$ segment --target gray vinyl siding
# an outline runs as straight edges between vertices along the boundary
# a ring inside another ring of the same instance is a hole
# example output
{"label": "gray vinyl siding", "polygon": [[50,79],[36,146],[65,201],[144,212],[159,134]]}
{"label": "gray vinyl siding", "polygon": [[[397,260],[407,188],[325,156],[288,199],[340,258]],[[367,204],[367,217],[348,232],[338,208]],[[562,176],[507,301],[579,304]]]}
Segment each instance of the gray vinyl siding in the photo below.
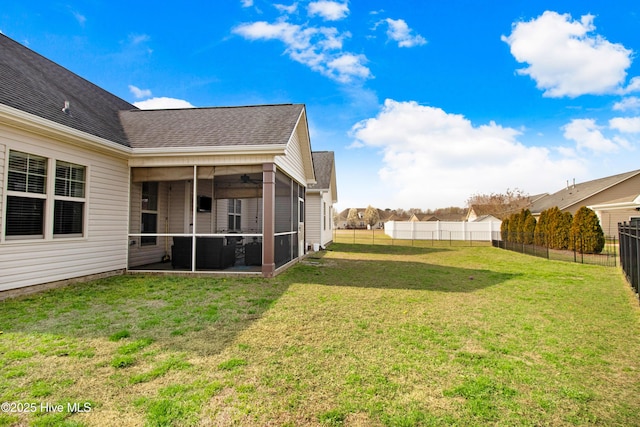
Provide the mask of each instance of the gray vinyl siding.
{"label": "gray vinyl siding", "polygon": [[[128,192],[129,170],[126,160],[20,131],[0,127],[1,154],[0,159],[1,192],[5,191],[6,162],[8,150],[15,150],[82,165],[87,168],[87,176],[85,196],[85,236],[77,238],[65,238],[18,240],[0,240],[0,290],[12,289],[123,269],[126,267],[127,253]],[[2,194],[0,211],[4,217],[5,194]]]}
{"label": "gray vinyl siding", "polygon": [[623,210],[616,210],[606,211],[602,212],[600,218],[601,226],[605,235],[618,237],[618,223],[625,222],[629,222],[630,218],[635,217],[639,217],[640,213],[634,209],[625,209]]}

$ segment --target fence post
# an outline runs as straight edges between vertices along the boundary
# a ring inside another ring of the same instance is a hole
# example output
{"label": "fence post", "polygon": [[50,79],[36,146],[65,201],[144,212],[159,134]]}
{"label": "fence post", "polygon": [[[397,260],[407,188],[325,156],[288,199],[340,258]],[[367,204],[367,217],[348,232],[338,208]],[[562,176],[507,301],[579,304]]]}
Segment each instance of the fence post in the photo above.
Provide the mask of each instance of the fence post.
{"label": "fence post", "polygon": [[636,221],[635,226],[635,234],[636,254],[635,273],[636,271],[635,284],[635,291],[637,295],[640,295],[640,236],[639,232],[640,228],[639,227],[640,223]]}

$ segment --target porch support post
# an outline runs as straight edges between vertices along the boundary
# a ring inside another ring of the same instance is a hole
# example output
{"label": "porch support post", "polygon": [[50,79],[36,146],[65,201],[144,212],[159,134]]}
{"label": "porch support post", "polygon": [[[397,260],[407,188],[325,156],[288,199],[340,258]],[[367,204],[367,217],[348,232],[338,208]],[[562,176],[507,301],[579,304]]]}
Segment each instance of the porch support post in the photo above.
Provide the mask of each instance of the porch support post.
{"label": "porch support post", "polygon": [[191,232],[192,234],[192,262],[191,271],[194,272],[196,271],[196,239],[195,235],[196,231],[196,224],[197,216],[196,218],[197,206],[197,167],[195,164],[193,167],[193,174],[192,197],[192,207],[191,205],[192,216],[191,220],[192,228]]}
{"label": "porch support post", "polygon": [[275,272],[275,259],[274,255],[275,239],[275,188],[276,166],[274,163],[263,163],[263,242],[262,247],[263,251],[262,268],[262,275],[265,277],[273,277]]}

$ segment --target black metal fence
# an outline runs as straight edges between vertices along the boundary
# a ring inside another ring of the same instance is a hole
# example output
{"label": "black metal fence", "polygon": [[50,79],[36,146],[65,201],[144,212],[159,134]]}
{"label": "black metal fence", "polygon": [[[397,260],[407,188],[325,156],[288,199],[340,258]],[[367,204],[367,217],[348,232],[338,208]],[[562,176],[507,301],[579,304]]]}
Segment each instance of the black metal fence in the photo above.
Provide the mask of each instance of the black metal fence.
{"label": "black metal fence", "polygon": [[639,229],[640,222],[636,221],[630,223],[619,223],[618,227],[620,243],[620,260],[621,266],[628,281],[636,293],[640,295],[640,234]]}
{"label": "black metal fence", "polygon": [[[573,243],[565,245],[574,249],[554,249],[546,245],[535,244],[529,242],[542,241],[547,241],[539,236],[532,236],[530,239],[524,238],[506,240],[492,240],[492,246],[504,249],[549,259],[554,260],[614,267],[617,265],[618,253],[618,240],[614,237],[605,239],[604,249],[599,253],[588,253],[580,248],[591,246],[580,236],[575,236],[571,237]],[[520,242],[513,241],[520,240]]]}

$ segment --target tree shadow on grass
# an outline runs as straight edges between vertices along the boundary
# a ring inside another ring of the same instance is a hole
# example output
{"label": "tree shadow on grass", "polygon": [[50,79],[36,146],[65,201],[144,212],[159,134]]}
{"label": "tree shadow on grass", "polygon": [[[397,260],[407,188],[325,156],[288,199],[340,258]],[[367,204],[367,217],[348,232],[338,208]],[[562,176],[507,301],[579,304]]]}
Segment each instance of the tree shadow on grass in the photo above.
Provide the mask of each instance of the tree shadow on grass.
{"label": "tree shadow on grass", "polygon": [[[452,250],[445,247],[436,247],[414,246],[410,245],[409,243],[400,245],[391,245],[359,244],[334,243],[326,250],[331,251],[353,253],[391,255],[420,255]],[[322,257],[322,252],[318,255]]]}
{"label": "tree shadow on grass", "polygon": [[74,339],[102,339],[114,342],[118,345],[141,339],[148,339],[166,349],[191,352],[204,356],[219,353],[231,343],[236,336],[261,317],[286,290],[289,285],[277,279],[263,279],[125,275],[74,285],[20,298],[3,301],[0,305],[0,329],[6,338],[12,333],[24,334],[23,344],[28,344],[31,336],[46,341],[47,345],[37,344],[39,353],[55,355],[74,355],[76,351]]}
{"label": "tree shadow on grass", "polygon": [[[516,275],[488,270],[446,266],[410,261],[363,260],[326,257],[320,254],[310,257],[273,279],[158,276],[133,275],[114,277],[71,286],[0,303],[0,331],[4,331],[6,337],[12,332],[24,334],[25,346],[32,336],[44,337],[34,350],[43,354],[71,355],[85,351],[74,343],[74,338],[118,341],[123,336],[123,343],[140,339],[150,339],[162,348],[205,356],[220,353],[276,303],[291,284],[315,284],[361,288],[396,289],[430,292],[452,292],[469,293],[505,282]],[[345,245],[340,251],[397,255],[422,255],[447,250],[443,248],[424,248],[404,246]]]}
{"label": "tree shadow on grass", "polygon": [[361,288],[396,289],[447,292],[459,292],[463,293],[472,292],[502,283],[520,275],[489,270],[447,266],[410,261],[386,261],[356,260],[337,258],[319,258],[306,260],[286,273],[286,277],[296,283],[312,283],[333,286],[345,286]]}

